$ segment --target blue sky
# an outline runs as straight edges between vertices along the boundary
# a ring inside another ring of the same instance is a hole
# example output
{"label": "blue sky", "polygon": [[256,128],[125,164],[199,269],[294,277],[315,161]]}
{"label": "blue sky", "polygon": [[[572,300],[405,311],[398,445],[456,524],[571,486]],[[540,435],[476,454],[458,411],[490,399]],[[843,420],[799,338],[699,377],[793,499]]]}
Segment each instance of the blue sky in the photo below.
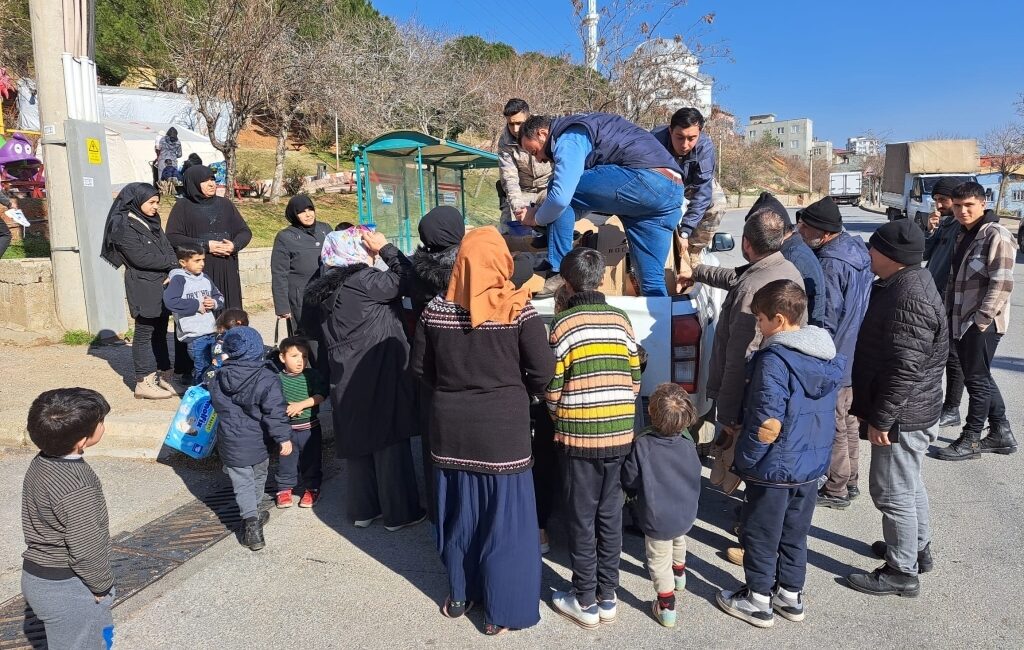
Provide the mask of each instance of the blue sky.
{"label": "blue sky", "polygon": [[[979,137],[991,129],[1018,118],[1013,103],[1024,90],[1024,2],[1017,0],[930,0],[862,0],[854,3],[829,0],[784,0],[772,3],[737,1],[692,0],[665,33],[684,32],[700,15],[714,11],[716,19],[703,41],[724,43],[731,51],[731,61],[716,61],[703,70],[716,78],[714,100],[735,114],[742,125],[750,114],[775,113],[780,119],[811,117],[815,136],[844,147],[846,138],[870,129],[892,141],[917,139],[939,134]],[[568,52],[577,60],[582,59],[570,0],[372,0],[378,11],[401,21],[411,17],[428,26],[510,44],[519,51]]]}

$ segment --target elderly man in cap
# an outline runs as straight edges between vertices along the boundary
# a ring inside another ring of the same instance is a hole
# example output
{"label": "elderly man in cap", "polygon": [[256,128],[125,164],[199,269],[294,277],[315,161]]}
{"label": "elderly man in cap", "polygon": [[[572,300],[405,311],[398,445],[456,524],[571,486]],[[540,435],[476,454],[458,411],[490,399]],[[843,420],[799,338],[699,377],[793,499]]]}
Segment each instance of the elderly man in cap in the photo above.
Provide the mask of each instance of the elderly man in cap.
{"label": "elderly man in cap", "polygon": [[[824,275],[823,327],[831,333],[839,353],[852,360],[874,277],[867,249],[861,238],[850,235],[844,228],[840,210],[829,196],[797,212],[798,227],[802,238],[817,256]],[[836,433],[827,480],[819,491],[817,505],[841,510],[850,506],[850,500],[859,496],[859,427],[856,419],[849,412],[852,396],[852,364],[848,363],[838,397],[836,411]]]}
{"label": "elderly man in cap", "polygon": [[928,498],[921,472],[925,453],[938,434],[938,420],[942,403],[941,382],[948,347],[947,320],[942,301],[928,272],[920,266],[924,249],[924,236],[919,226],[908,220],[899,220],[882,225],[870,238],[871,270],[879,277],[872,286],[870,300],[858,337],[853,362],[853,399],[850,412],[858,418],[871,443],[869,489],[873,502],[882,513],[883,541],[872,543],[872,550],[885,559],[885,564],[870,573],[856,573],[846,577],[850,588],[873,595],[917,596],[919,589],[918,574],[932,569]]}
{"label": "elderly man in cap", "polygon": [[[926,222],[926,239],[924,257],[926,267],[932,276],[940,295],[944,294],[950,274],[956,241],[961,228],[953,213],[953,192],[962,181],[962,178],[942,177],[933,186],[932,193],[935,209]],[[939,423],[940,428],[957,426],[961,425],[960,406],[964,392],[964,377],[957,353],[957,345],[950,345],[946,369],[946,383],[944,403]]]}

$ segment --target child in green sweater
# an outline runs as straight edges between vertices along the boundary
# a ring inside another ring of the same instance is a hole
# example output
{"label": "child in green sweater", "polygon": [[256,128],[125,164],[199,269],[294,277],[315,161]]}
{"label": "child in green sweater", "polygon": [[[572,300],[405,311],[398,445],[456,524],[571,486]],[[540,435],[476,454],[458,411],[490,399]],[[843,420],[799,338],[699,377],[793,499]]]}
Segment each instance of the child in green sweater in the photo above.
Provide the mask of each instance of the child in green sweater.
{"label": "child in green sweater", "polygon": [[288,337],[279,344],[279,358],[283,367],[280,376],[292,432],[293,453],[279,458],[276,503],[278,508],[287,508],[293,506],[293,492],[301,475],[304,491],[298,505],[303,508],[312,508],[319,498],[322,479],[322,434],[318,417],[319,405],[327,398],[328,388],[322,376],[313,368],[309,366],[308,359],[310,351],[308,342],[304,338]]}

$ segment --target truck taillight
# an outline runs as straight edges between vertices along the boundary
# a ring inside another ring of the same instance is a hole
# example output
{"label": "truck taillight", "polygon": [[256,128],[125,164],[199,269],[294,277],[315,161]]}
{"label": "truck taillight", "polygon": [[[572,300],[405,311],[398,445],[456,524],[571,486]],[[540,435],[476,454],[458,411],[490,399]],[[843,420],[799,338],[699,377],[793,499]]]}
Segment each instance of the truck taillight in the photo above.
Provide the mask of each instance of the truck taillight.
{"label": "truck taillight", "polygon": [[693,393],[697,392],[698,380],[701,333],[701,325],[696,315],[673,316],[671,341],[672,345],[672,381],[678,384],[688,392]]}

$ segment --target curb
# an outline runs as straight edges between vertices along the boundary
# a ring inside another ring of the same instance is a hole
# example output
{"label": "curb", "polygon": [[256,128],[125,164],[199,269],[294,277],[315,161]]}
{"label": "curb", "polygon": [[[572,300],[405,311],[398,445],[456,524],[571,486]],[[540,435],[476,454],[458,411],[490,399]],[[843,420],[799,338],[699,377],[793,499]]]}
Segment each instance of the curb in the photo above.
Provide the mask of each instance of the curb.
{"label": "curb", "polygon": [[879,206],[877,207],[873,205],[865,203],[862,203],[856,206],[865,211],[881,215],[886,215],[886,208]]}

